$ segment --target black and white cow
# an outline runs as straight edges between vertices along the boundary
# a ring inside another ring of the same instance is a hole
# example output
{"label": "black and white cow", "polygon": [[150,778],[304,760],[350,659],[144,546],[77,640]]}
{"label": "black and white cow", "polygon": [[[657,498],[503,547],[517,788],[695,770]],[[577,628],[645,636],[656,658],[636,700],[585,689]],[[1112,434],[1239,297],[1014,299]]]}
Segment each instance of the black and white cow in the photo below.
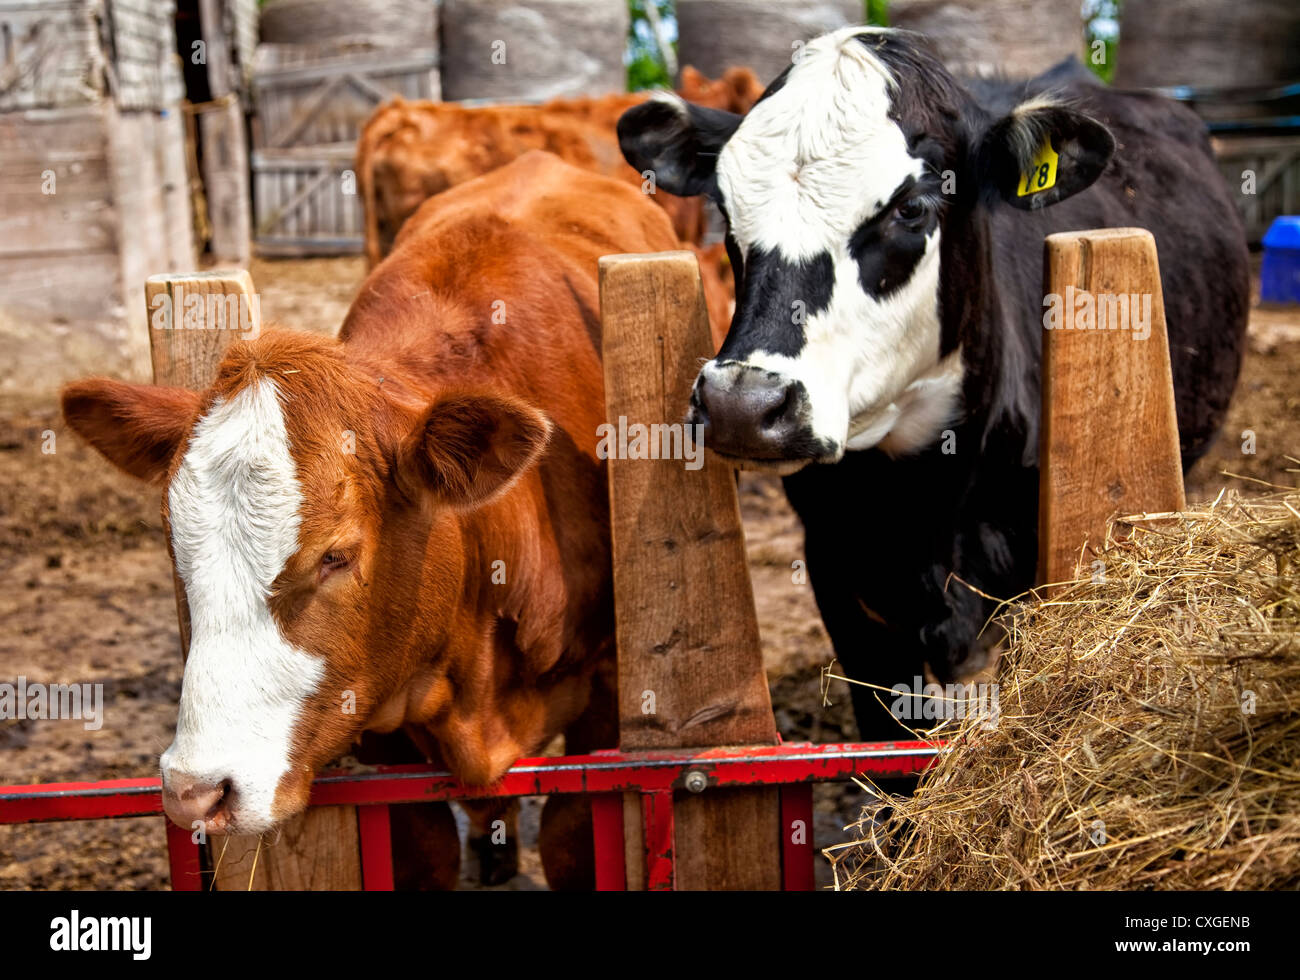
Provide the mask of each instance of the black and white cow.
{"label": "black and white cow", "polygon": [[[978,593],[1010,598],[1033,584],[1036,555],[1043,239],[1050,232],[1135,225],[1152,230],[1159,248],[1184,468],[1201,456],[1222,422],[1238,373],[1249,298],[1248,256],[1240,223],[1201,124],[1190,111],[1160,97],[1115,91],[1096,84],[1076,61],[1029,82],[959,83],[928,51],[921,37],[903,32],[852,27],[812,41],[744,118],[663,96],[628,111],[618,125],[626,159],[673,194],[710,194],[728,220],[727,244],[736,279],[736,309],[725,343],[696,379],[688,421],[703,424],[706,446],[742,466],[778,471],[805,527],[808,570],[825,624],[849,676],[886,687],[911,682],[927,662],[942,681],[950,680],[981,651],[980,633],[994,605]],[[898,738],[903,732],[871,690],[854,685],[855,708],[864,738]],[[1023,185],[1046,139],[1058,156],[1055,173]]]}

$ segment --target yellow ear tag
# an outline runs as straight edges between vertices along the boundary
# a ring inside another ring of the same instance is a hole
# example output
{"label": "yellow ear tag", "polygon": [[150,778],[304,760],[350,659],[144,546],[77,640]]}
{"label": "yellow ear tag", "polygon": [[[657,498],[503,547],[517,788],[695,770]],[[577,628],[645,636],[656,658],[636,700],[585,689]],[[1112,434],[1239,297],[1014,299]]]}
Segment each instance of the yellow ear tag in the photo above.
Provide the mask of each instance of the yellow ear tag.
{"label": "yellow ear tag", "polygon": [[1043,191],[1054,186],[1057,178],[1059,155],[1053,149],[1049,139],[1045,139],[1033,161],[1030,170],[1022,175],[1018,187],[1017,196],[1022,197]]}

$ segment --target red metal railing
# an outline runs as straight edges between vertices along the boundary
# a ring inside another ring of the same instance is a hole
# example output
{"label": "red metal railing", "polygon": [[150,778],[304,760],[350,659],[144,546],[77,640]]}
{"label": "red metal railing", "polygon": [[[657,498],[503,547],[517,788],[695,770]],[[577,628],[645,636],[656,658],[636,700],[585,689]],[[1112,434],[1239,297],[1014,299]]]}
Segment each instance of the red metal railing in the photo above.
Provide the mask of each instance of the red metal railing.
{"label": "red metal railing", "polygon": [[[389,804],[577,793],[591,794],[598,890],[625,889],[623,793],[641,793],[646,887],[655,891],[673,888],[673,792],[706,792],[712,787],[781,786],[781,814],[786,829],[801,819],[806,832],[800,844],[791,833],[783,834],[784,887],[802,891],[813,887],[812,786],[814,782],[844,780],[859,774],[888,778],[918,773],[932,763],[941,746],[921,741],[885,743],[785,744],[776,746],[640,752],[604,751],[582,756],[522,759],[490,787],[465,787],[449,774],[418,766],[381,767],[369,772],[326,772],[315,779],[309,805],[357,805],[364,888],[371,890],[393,889]],[[159,779],[125,780],[0,787],[0,824],[147,816],[163,814]],[[188,830],[166,822],[173,889],[201,889],[198,848]]]}

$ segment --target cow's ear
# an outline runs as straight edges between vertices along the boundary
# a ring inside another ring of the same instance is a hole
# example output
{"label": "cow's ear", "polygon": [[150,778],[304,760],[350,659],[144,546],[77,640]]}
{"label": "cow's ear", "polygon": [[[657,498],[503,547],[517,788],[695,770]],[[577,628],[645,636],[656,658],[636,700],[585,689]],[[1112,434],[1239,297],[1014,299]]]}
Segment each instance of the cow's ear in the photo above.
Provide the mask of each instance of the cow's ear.
{"label": "cow's ear", "polygon": [[683,65],[680,72],[678,89],[687,98],[709,84],[710,80],[692,65]]}
{"label": "cow's ear", "polygon": [[746,114],[763,95],[764,87],[753,70],[745,67],[732,67],[725,71],[723,77],[731,93],[733,111]]}
{"label": "cow's ear", "polygon": [[89,378],[67,384],[61,392],[62,414],[68,425],[111,463],[137,479],[156,484],[162,482],[179,447],[192,427],[200,405],[200,395],[184,388],[130,384],[107,378]]}
{"label": "cow's ear", "polygon": [[619,120],[617,128],[620,147],[627,162],[640,173],[651,172],[658,188],[679,196],[691,196],[710,192],[714,186],[717,153],[735,131],[742,117],[730,112],[693,105],[671,94],[658,94],[647,101],[626,111]]}
{"label": "cow's ear", "polygon": [[544,414],[521,401],[491,393],[461,392],[444,395],[426,409],[399,449],[398,477],[402,491],[415,500],[422,491],[430,493],[438,503],[464,510],[483,505],[506,490],[540,455],[550,436],[551,424]]}
{"label": "cow's ear", "polygon": [[1022,210],[1036,210],[1062,201],[1084,190],[1097,180],[1105,169],[1115,150],[1114,137],[1105,126],[1079,111],[1043,100],[1032,100],[1022,104],[992,126],[983,138],[980,153],[984,182],[1007,202]]}

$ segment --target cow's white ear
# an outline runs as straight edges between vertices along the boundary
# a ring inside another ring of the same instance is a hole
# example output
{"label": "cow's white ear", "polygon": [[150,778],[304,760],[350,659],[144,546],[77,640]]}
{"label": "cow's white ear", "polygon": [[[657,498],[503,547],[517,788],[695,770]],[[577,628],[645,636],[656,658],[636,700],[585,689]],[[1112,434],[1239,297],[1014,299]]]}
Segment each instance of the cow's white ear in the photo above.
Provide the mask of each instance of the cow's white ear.
{"label": "cow's white ear", "polygon": [[464,510],[483,505],[501,494],[538,459],[549,438],[552,424],[542,412],[516,399],[485,392],[458,392],[445,395],[429,405],[399,450],[398,477],[403,491],[411,498],[427,492],[440,504]]}
{"label": "cow's white ear", "polygon": [[692,105],[673,95],[665,94],[656,96],[624,113],[617,126],[620,147],[627,162],[641,173],[652,172],[657,187],[678,196],[691,196],[710,192],[714,186],[717,153],[736,130],[742,117],[731,112]]}
{"label": "cow's white ear", "polygon": [[1065,200],[1092,185],[1103,173],[1115,150],[1115,139],[1105,126],[1083,113],[1044,99],[1035,99],[1021,104],[992,126],[983,139],[980,153],[985,179],[1004,200],[1021,210],[1036,210]]}

